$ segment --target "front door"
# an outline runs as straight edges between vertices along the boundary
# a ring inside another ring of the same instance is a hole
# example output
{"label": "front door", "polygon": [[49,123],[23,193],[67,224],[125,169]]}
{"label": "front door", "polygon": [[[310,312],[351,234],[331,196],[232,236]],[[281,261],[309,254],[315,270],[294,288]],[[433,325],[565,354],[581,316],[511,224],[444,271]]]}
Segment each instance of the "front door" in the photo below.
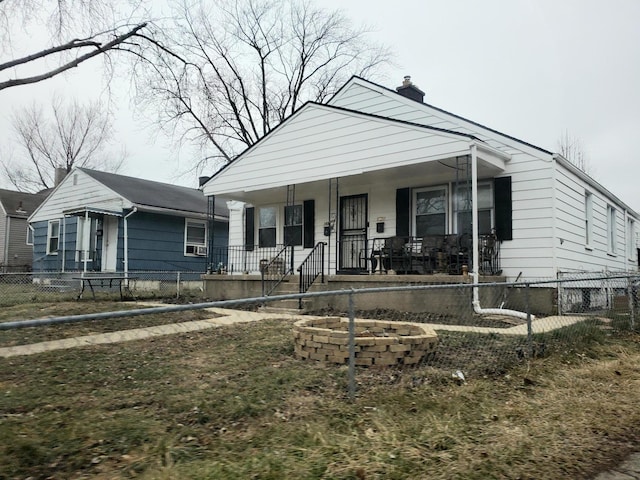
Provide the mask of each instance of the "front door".
{"label": "front door", "polygon": [[105,215],[103,221],[102,255],[101,264],[101,271],[116,271],[117,259],[118,222],[118,217],[110,216]]}
{"label": "front door", "polygon": [[339,226],[340,230],[339,245],[339,270],[354,273],[366,271],[367,247],[367,220],[368,216],[367,207],[368,198],[366,193],[361,195],[340,197],[340,211]]}

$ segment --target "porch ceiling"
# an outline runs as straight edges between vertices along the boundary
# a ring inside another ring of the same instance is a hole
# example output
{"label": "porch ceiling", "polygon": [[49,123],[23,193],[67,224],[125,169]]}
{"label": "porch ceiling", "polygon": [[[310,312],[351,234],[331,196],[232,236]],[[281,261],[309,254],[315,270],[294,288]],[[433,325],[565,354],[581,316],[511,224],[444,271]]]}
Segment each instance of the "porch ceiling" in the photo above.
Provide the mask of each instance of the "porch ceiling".
{"label": "porch ceiling", "polygon": [[[392,183],[401,187],[412,187],[438,185],[456,181],[456,156],[446,158],[408,165],[393,166],[389,168],[366,171],[359,174],[339,177],[340,188],[363,187]],[[222,196],[229,199],[237,200],[252,204],[281,203],[287,198],[287,184],[258,190],[226,193]],[[494,155],[490,156],[479,150],[478,157],[478,179],[485,179],[492,178],[501,174],[504,170],[506,158]],[[301,192],[328,189],[328,180],[336,178],[334,176],[297,184],[296,189],[297,196]],[[466,172],[460,169],[460,165],[464,160],[460,160],[458,164],[458,181],[466,181]]]}

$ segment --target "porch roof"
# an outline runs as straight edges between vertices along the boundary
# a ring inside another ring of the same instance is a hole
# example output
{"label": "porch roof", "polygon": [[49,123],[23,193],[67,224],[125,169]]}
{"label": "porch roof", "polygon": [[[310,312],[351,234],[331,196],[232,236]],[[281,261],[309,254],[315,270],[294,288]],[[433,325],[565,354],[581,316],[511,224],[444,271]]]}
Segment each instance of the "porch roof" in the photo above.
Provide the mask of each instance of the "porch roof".
{"label": "porch roof", "polygon": [[308,103],[281,125],[211,178],[203,187],[204,195],[222,195],[226,198],[247,201],[257,192],[310,182],[339,178],[364,176],[368,177],[411,176],[428,168],[434,173],[451,169],[456,157],[469,155],[471,146],[477,145],[479,175],[494,176],[503,171],[510,156],[487,145],[471,135],[320,104]]}

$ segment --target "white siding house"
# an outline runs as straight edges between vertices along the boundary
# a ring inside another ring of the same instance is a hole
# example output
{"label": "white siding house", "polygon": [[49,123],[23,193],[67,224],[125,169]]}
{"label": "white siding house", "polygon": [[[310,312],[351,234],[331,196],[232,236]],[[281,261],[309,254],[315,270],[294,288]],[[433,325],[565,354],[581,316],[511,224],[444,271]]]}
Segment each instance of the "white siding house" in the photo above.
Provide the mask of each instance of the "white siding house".
{"label": "white siding house", "polygon": [[[528,279],[553,278],[562,270],[638,270],[636,231],[640,217],[612,193],[558,155],[422,102],[423,93],[408,79],[394,91],[355,76],[326,104],[308,103],[210,179],[203,187],[204,195],[236,200],[230,208],[230,242],[255,257],[269,260],[272,250],[263,250],[293,243],[297,267],[318,242],[326,242],[325,268],[328,273],[372,273],[384,270],[400,273],[462,272],[462,264],[473,273]],[[385,263],[381,252],[392,245],[391,237],[397,237],[410,261],[402,264]],[[444,244],[427,251],[427,238],[444,237]],[[458,242],[454,250],[443,248],[450,241]],[[249,271],[230,264],[229,271]]]}

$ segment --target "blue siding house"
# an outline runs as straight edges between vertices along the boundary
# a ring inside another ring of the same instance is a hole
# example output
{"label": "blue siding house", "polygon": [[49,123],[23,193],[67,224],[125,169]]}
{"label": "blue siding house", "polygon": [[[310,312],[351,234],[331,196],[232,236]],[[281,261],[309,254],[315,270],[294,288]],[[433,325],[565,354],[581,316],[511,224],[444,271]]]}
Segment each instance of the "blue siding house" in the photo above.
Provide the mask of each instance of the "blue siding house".
{"label": "blue siding house", "polygon": [[228,210],[225,202],[217,202],[214,208],[200,190],[83,168],[75,168],[57,185],[48,197],[28,219],[33,233],[33,271],[86,272],[180,271],[205,273],[208,269],[207,254],[209,249],[228,246]]}

